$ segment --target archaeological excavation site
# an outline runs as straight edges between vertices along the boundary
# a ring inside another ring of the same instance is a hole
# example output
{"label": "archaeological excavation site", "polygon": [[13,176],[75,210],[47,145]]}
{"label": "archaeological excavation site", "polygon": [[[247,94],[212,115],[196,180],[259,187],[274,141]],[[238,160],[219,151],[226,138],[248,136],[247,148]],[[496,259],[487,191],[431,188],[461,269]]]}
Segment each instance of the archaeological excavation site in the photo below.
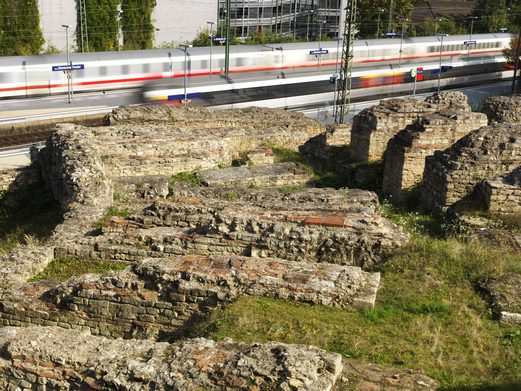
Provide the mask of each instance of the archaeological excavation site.
{"label": "archaeological excavation site", "polygon": [[390,99],[357,114],[352,125],[323,125],[296,112],[256,108],[233,110],[154,106],[117,108],[105,118],[104,126],[57,125],[43,148],[32,148],[30,167],[0,172],[0,390],[316,390],[521,390],[521,97],[491,97],[480,112],[473,112],[464,93],[443,91],[424,100]]}

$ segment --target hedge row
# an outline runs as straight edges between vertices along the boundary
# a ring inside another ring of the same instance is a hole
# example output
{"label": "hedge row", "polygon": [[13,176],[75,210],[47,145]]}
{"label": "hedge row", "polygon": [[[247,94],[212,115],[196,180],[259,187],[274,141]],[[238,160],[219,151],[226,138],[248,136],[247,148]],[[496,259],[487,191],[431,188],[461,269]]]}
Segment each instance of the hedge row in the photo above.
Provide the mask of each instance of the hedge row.
{"label": "hedge row", "polygon": [[0,0],[0,56],[29,55],[41,53],[44,42],[44,38],[40,28],[40,22],[38,4],[38,0]]}

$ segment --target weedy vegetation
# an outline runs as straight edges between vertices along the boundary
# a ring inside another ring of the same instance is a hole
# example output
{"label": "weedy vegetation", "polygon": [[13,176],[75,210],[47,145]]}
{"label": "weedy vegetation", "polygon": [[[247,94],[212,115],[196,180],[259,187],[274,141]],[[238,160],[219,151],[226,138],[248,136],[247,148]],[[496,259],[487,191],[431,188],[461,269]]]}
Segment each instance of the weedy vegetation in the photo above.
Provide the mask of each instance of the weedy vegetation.
{"label": "weedy vegetation", "polygon": [[66,258],[62,259],[55,259],[40,273],[30,278],[28,282],[33,282],[45,280],[65,281],[71,277],[90,273],[94,274],[105,275],[112,271],[124,270],[129,264],[125,262],[106,261],[98,260],[81,260]]}

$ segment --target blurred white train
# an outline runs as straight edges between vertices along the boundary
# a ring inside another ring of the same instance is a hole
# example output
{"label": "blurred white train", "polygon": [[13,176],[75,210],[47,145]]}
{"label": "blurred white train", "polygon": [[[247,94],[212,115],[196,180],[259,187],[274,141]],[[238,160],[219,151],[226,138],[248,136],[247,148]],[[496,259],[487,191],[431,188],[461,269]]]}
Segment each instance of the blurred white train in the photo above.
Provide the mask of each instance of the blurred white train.
{"label": "blurred white train", "polygon": [[[86,91],[117,89],[144,86],[144,98],[149,101],[168,102],[175,104],[186,97],[190,99],[204,98],[208,104],[217,104],[224,99],[223,93],[247,96],[269,94],[273,95],[305,93],[309,91],[332,90],[328,79],[336,70],[339,59],[338,42],[328,41],[320,43],[316,42],[260,45],[239,45],[230,47],[230,79],[220,78],[224,65],[224,47],[214,45],[210,54],[210,47],[187,48],[186,64],[184,50],[178,49],[85,53],[71,53],[71,62],[82,69],[73,71],[73,87],[75,93]],[[435,73],[441,58],[444,65],[452,67],[451,71],[443,75],[454,77],[478,74],[492,74],[505,71],[505,60],[501,52],[509,46],[512,36],[508,34],[473,34],[474,45],[465,45],[468,35],[444,37],[442,48],[438,37],[399,38],[356,41],[354,49],[353,88],[366,88],[389,84],[398,84],[410,81],[409,72],[411,68],[423,67],[425,80],[438,77]],[[63,71],[52,70],[55,66],[65,65],[65,54],[18,57],[0,57],[0,98],[55,95],[67,92],[67,78]],[[188,89],[183,88],[186,73]]]}

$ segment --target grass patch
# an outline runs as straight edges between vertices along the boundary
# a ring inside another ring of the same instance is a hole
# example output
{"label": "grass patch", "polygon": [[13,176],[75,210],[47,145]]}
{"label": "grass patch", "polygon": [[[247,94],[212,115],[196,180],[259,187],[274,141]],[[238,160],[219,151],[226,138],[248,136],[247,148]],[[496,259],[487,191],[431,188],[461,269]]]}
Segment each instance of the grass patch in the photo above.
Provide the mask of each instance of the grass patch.
{"label": "grass patch", "polygon": [[234,201],[238,200],[240,198],[240,194],[238,192],[234,191],[226,191],[223,195],[223,196],[226,200],[231,202]]}
{"label": "grass patch", "polygon": [[177,174],[170,177],[169,182],[170,185],[173,186],[178,183],[183,182],[193,186],[199,186],[201,185],[200,180],[197,174],[197,172],[181,172]]}
{"label": "grass patch", "polygon": [[289,196],[290,195],[298,192],[302,190],[302,187],[300,186],[282,186],[277,189],[279,193],[285,196]]}
{"label": "grass patch", "polygon": [[71,277],[90,273],[104,275],[112,271],[124,270],[129,264],[124,262],[106,261],[88,261],[65,258],[66,259],[57,259],[52,262],[40,273],[32,277],[27,281],[34,282],[45,280],[65,281]]}
{"label": "grass patch", "polygon": [[296,162],[305,163],[304,158],[299,152],[286,148],[274,146],[271,148],[274,156],[274,163],[291,162]]}
{"label": "grass patch", "polygon": [[104,225],[113,217],[118,217],[125,218],[129,217],[132,213],[130,209],[126,208],[119,208],[111,206],[106,210],[104,214],[99,220],[94,223],[94,228],[96,228],[97,234],[101,234],[101,230]]}
{"label": "grass patch", "polygon": [[267,298],[244,297],[226,308],[217,310],[206,329],[198,334],[219,339],[227,337],[244,342],[263,342],[274,340],[288,343],[311,344],[365,362],[420,370],[439,381],[444,390],[498,389],[513,390],[521,384],[521,329],[503,325],[493,319],[489,306],[476,288],[479,281],[508,272],[521,272],[521,255],[501,248],[493,248],[477,242],[465,243],[453,238],[444,240],[439,236],[441,219],[437,216],[427,216],[414,213],[402,213],[385,205],[386,215],[413,233],[411,244],[403,248],[379,267],[383,277],[375,308],[359,310],[347,310]]}

